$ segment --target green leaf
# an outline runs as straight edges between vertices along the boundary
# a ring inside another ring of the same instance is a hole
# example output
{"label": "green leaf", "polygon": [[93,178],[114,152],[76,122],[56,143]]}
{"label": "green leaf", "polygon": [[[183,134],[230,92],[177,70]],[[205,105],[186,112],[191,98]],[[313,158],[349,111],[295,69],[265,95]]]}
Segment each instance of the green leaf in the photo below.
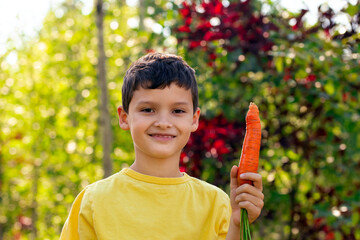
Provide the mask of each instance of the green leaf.
{"label": "green leaf", "polygon": [[275,66],[278,73],[282,73],[283,71],[283,58],[281,57],[279,57],[275,59]]}
{"label": "green leaf", "polygon": [[353,16],[358,13],[360,9],[359,5],[352,5],[350,3],[348,7],[345,11],[351,16]]}
{"label": "green leaf", "polygon": [[307,77],[307,75],[308,75],[304,69],[299,69],[295,74],[295,78],[298,79],[303,79]]}
{"label": "green leaf", "polygon": [[356,229],[355,232],[355,239],[360,239],[360,229]]}
{"label": "green leaf", "polygon": [[333,95],[335,91],[334,84],[330,81],[328,81],[324,86],[325,91],[330,95]]}
{"label": "green leaf", "polygon": [[342,240],[343,238],[342,239],[342,234],[338,231],[336,231],[335,234],[335,240]]}
{"label": "green leaf", "polygon": [[354,212],[352,215],[352,219],[351,217],[352,224],[354,227],[358,225],[360,217],[359,214],[359,212]]}

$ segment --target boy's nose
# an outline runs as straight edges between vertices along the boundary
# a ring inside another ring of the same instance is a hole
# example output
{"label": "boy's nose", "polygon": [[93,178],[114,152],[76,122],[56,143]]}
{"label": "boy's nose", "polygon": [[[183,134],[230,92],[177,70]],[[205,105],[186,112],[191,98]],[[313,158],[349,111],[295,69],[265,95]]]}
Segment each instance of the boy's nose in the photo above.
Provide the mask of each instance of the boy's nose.
{"label": "boy's nose", "polygon": [[171,122],[169,122],[169,121],[166,117],[162,117],[156,121],[155,124],[156,127],[165,128],[163,129],[168,128],[173,126]]}

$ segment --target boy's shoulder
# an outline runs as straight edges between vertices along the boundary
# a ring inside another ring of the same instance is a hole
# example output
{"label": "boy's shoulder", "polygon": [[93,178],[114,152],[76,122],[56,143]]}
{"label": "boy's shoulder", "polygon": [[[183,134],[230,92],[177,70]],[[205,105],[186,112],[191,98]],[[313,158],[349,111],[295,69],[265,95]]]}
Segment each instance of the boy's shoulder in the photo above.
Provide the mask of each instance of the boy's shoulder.
{"label": "boy's shoulder", "polygon": [[211,194],[211,193],[222,196],[226,198],[228,198],[228,195],[220,188],[212,184],[200,179],[193,177],[190,176],[190,178],[194,187],[198,188],[201,190]]}
{"label": "boy's shoulder", "polygon": [[113,188],[115,183],[121,182],[122,175],[121,171],[116,173],[115,173],[108,177],[94,182],[90,184],[84,188],[88,191],[97,192],[105,192]]}

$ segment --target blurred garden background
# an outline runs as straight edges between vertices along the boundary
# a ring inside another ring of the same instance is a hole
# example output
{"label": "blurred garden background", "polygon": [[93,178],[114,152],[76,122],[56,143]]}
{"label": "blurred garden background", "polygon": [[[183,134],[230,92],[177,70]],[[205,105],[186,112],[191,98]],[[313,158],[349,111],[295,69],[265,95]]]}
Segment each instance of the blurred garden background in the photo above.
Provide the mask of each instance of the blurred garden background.
{"label": "blurred garden background", "polygon": [[64,0],[52,5],[42,22],[41,28],[30,35],[15,28],[0,49],[0,240],[25,239],[57,239],[75,197],[85,186],[129,166],[134,157],[131,135],[119,128],[116,109],[121,103],[121,90],[123,77],[131,62],[151,51],[167,52],[180,55],[196,70],[202,113],[199,129],[191,137],[181,156],[180,167],[189,174],[207,181],[229,191],[229,174],[231,166],[238,163],[245,131],[245,117],[249,102],[253,101],[259,106],[262,125],[262,138],[259,173],[263,176],[265,203],[261,216],[252,226],[253,239],[279,240],[324,239],[360,239],[360,0],[336,0],[337,5],[314,0],[311,5],[317,4],[315,10],[304,3],[300,9],[294,10],[275,0],[170,0],[103,0],[90,1]]}

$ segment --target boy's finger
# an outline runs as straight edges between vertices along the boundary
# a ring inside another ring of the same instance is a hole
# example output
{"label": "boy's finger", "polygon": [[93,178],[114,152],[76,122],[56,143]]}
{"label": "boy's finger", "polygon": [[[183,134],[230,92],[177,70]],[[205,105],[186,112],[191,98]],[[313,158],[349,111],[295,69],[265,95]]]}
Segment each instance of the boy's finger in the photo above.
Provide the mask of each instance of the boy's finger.
{"label": "boy's finger", "polygon": [[262,200],[264,199],[264,195],[261,190],[251,185],[247,184],[243,184],[243,185],[237,188],[235,192],[235,193],[237,196],[241,195],[242,197],[243,198],[251,195],[257,198]]}
{"label": "boy's finger", "polygon": [[254,186],[262,191],[263,190],[262,181],[262,177],[261,175],[257,173],[247,172],[248,173],[244,173],[240,175],[240,178],[246,180],[250,180],[252,181]]}
{"label": "boy's finger", "polygon": [[237,203],[239,203],[243,201],[248,201],[255,205],[256,207],[263,208],[264,204],[263,197],[263,195],[259,197],[257,196],[245,193],[243,193],[236,196],[235,201]]}
{"label": "boy's finger", "polygon": [[259,215],[260,217],[261,210],[262,209],[256,206],[252,203],[248,201],[243,201],[245,202],[239,202],[238,205],[241,208],[243,208],[247,210],[248,211],[249,223],[252,223]]}
{"label": "boy's finger", "polygon": [[237,188],[238,187],[237,178],[237,174],[238,168],[235,164],[231,169],[230,176],[230,189],[233,190]]}

